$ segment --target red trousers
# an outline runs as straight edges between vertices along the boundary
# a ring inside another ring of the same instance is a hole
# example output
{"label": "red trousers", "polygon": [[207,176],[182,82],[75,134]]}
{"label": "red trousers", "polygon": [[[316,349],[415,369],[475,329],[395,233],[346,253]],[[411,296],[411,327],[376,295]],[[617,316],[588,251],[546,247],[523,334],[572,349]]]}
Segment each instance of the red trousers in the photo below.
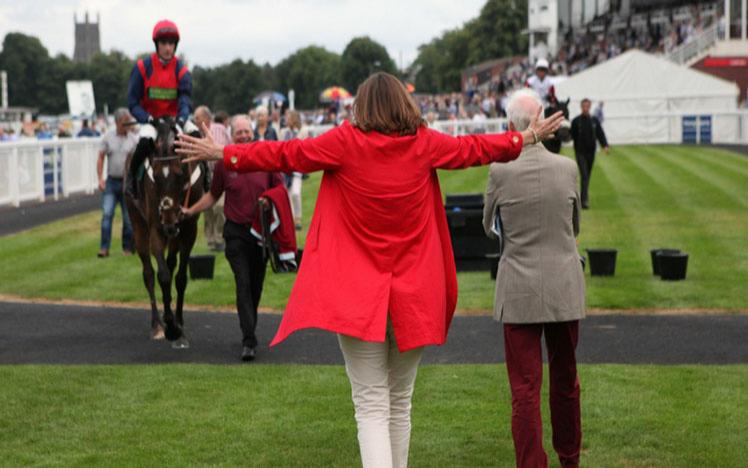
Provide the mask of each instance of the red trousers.
{"label": "red trousers", "polygon": [[579,321],[532,324],[504,324],[504,338],[506,361],[512,396],[512,430],[517,468],[544,468],[548,466],[548,460],[544,450],[540,406],[540,395],[543,371],[541,336],[545,334],[550,376],[550,406],[554,448],[563,467],[578,467],[581,442],[580,387],[576,367],[575,351],[578,340]]}

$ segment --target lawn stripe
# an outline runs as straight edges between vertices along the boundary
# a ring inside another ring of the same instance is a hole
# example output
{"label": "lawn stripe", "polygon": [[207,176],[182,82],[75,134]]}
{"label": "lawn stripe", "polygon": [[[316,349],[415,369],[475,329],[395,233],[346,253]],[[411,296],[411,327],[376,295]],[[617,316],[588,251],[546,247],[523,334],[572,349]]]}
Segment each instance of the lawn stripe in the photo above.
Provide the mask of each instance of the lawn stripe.
{"label": "lawn stripe", "polygon": [[[621,308],[639,306],[647,302],[654,294],[651,286],[641,279],[641,275],[649,269],[644,247],[636,225],[638,214],[631,208],[629,190],[626,183],[627,177],[621,166],[622,160],[598,156],[598,163],[593,171],[590,189],[590,200],[593,208],[583,212],[580,240],[582,247],[613,247],[619,249],[615,278],[588,277],[588,306]],[[636,295],[624,293],[631,288],[637,291]],[[589,234],[596,240],[589,243]]]}
{"label": "lawn stripe", "polygon": [[748,179],[740,174],[722,169],[715,165],[712,161],[701,159],[697,161],[695,153],[686,150],[682,148],[677,148],[673,151],[661,152],[661,148],[653,149],[666,160],[695,177],[705,182],[709,193],[719,192],[723,196],[717,201],[719,208],[744,208],[748,206],[748,200],[745,193],[748,186]]}
{"label": "lawn stripe", "polygon": [[[645,172],[653,174],[668,174],[664,188],[669,192],[674,204],[680,200],[679,206],[685,206],[689,214],[678,223],[667,223],[679,227],[672,230],[672,238],[684,242],[682,246],[672,245],[691,252],[688,269],[689,280],[695,280],[692,290],[680,292],[697,300],[704,289],[713,288],[724,293],[732,293],[740,295],[748,276],[748,253],[741,247],[745,242],[745,233],[748,229],[744,209],[734,202],[730,196],[703,178],[697,173],[684,167],[682,161],[688,156],[675,156],[664,154],[662,147],[646,147],[641,150],[646,156],[637,160]],[[716,305],[720,303],[723,295],[715,296]],[[730,278],[729,282],[724,280],[726,272]],[[733,208],[724,208],[732,204]],[[705,209],[696,209],[703,205]]]}

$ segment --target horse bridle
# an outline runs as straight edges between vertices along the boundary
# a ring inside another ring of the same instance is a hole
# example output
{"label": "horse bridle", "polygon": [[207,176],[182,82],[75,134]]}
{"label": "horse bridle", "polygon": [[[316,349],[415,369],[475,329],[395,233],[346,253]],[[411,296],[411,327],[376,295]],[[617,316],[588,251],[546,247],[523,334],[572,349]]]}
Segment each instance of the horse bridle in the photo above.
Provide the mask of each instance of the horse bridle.
{"label": "horse bridle", "polygon": [[[193,184],[191,178],[193,170],[192,161],[188,163],[188,169],[187,173],[191,176],[188,180],[188,185],[185,196],[182,206],[185,209],[189,208],[189,205],[188,205],[191,194],[191,188]],[[165,161],[179,160],[184,159],[180,156],[173,156],[155,157],[150,158],[155,162],[156,161],[160,162]]]}

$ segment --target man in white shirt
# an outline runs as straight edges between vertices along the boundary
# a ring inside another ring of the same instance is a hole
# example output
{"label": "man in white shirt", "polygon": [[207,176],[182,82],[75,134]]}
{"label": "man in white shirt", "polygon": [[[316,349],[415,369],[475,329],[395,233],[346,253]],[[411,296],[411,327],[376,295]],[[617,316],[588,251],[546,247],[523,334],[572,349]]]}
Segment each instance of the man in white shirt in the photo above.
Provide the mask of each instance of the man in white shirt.
{"label": "man in white shirt", "polygon": [[549,62],[545,59],[539,59],[536,63],[534,75],[527,79],[525,86],[534,90],[541,99],[544,107],[549,106],[549,98],[555,95],[555,89],[548,74],[549,68]]}
{"label": "man in white shirt", "polygon": [[[132,131],[131,123],[134,122],[130,113],[126,108],[119,108],[114,112],[115,128],[109,129],[102,138],[97,164],[99,187],[102,192],[102,207],[101,236],[100,249],[97,255],[100,258],[108,257],[111,243],[111,237],[112,223],[116,206],[120,205],[123,219],[122,240],[123,255],[130,255],[133,251],[133,238],[132,227],[123,195],[123,181],[126,159],[138,143],[138,135]],[[107,163],[107,174],[104,178],[104,164],[105,158]]]}

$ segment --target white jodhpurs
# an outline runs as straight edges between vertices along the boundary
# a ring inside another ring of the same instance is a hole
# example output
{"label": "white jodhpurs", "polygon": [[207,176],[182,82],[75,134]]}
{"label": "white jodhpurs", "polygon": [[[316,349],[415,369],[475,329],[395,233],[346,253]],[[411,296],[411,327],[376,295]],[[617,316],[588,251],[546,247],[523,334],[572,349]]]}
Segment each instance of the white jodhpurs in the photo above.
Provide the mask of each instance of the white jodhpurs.
{"label": "white jodhpurs", "polygon": [[411,425],[410,419],[412,394],[418,366],[422,355],[423,347],[400,354],[397,348],[391,324],[388,325],[384,343],[366,342],[349,336],[338,335],[339,343],[345,359],[346,369],[351,385],[361,458],[364,468],[407,468]]}

